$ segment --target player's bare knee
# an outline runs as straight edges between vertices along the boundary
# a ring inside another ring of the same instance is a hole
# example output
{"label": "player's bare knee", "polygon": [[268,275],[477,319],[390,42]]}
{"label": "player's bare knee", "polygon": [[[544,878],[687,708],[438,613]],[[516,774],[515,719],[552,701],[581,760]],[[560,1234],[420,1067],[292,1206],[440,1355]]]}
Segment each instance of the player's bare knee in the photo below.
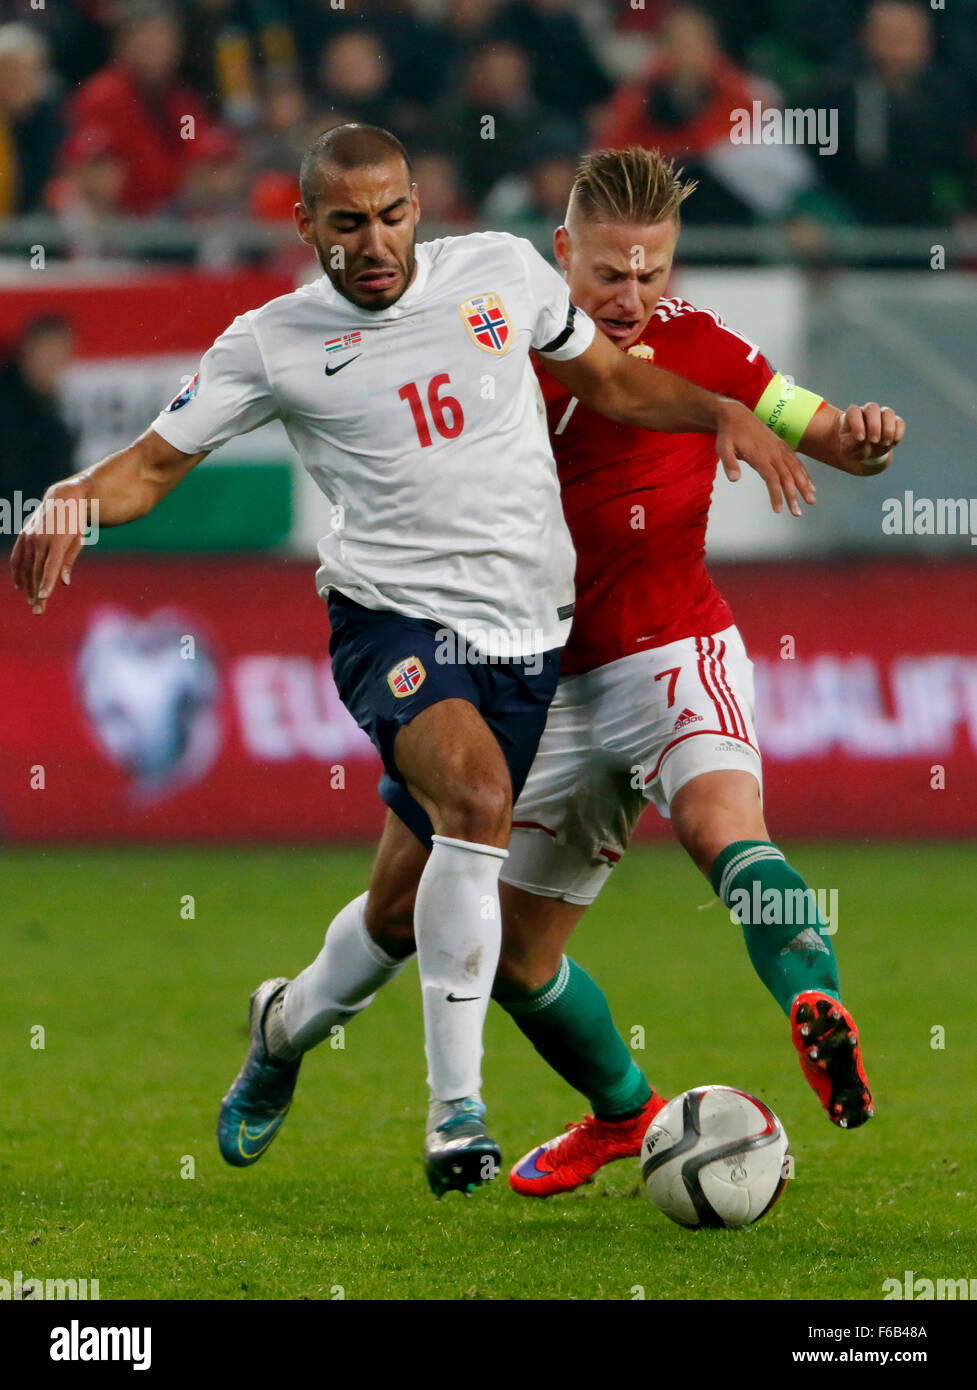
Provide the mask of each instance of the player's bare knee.
{"label": "player's bare knee", "polygon": [[485,779],[475,783],[460,783],[448,791],[439,805],[436,820],[439,834],[477,844],[503,844],[507,841],[512,812],[511,792],[508,785],[495,779]]}
{"label": "player's bare knee", "polygon": [[739,840],[766,838],[766,832],[759,825],[745,822],[743,817],[732,813],[726,815],[720,810],[704,809],[696,814],[684,816],[675,826],[675,831],[680,843],[703,873],[708,875],[716,858],[729,845]]}
{"label": "player's bare knee", "polygon": [[674,827],[680,843],[703,873],[708,874],[718,854],[737,837],[734,828],[723,820],[707,813],[696,817],[687,817]]}

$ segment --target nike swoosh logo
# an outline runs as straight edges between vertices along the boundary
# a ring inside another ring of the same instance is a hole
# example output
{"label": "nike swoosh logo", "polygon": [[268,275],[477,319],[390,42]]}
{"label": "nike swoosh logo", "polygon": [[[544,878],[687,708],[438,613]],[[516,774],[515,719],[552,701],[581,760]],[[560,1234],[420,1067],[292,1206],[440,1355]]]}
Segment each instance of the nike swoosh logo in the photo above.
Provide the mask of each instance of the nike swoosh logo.
{"label": "nike swoosh logo", "polygon": [[[285,1110],[262,1129],[256,1132],[250,1131],[243,1120],[240,1125],[238,1136],[238,1150],[245,1158],[253,1158],[262,1152],[270,1143],[285,1117],[290,1106],[286,1106]],[[252,1146],[263,1138],[264,1142],[255,1147]]]}
{"label": "nike swoosh logo", "polygon": [[533,1151],[522,1160],[516,1170],[518,1176],[530,1180],[538,1180],[552,1175],[552,1170],[542,1169],[537,1165],[544,1152],[543,1147]]}
{"label": "nike swoosh logo", "polygon": [[452,991],[446,996],[448,1002],[468,1002],[479,999],[481,996],[455,996]]}
{"label": "nike swoosh logo", "polygon": [[326,375],[331,377],[340,371],[346,366],[357,360],[363,354],[358,354],[353,357],[334,367],[326,366],[324,370]]}

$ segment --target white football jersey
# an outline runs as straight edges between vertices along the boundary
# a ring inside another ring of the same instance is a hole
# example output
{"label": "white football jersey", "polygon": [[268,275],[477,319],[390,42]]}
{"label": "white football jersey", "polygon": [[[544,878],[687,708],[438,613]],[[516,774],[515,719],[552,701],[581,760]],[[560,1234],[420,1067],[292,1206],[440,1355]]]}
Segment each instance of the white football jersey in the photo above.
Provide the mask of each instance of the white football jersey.
{"label": "white football jersey", "polygon": [[416,278],[397,302],[381,312],[359,309],[336,291],[327,276],[238,317],[203,357],[197,379],[158,416],[151,427],[176,448],[188,453],[215,449],[232,437],[279,417],[304,465],[333,506],[334,527],[319,543],[318,591],[338,590],[364,606],[442,623],[495,656],[526,656],[564,644],[568,634],[574,594],[574,551],[562,512],[557,474],[529,357],[530,347],[565,361],[587,350],[596,331],[590,318],[571,306],[567,285],[525,239],[491,231],[418,244]]}

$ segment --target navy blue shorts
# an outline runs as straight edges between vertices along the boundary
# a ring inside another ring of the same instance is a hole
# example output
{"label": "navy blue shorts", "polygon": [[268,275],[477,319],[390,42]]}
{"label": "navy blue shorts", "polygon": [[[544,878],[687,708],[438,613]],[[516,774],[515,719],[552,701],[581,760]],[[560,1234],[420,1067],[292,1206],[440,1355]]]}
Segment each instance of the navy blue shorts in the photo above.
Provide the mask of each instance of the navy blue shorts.
{"label": "navy blue shorts", "polygon": [[329,592],[328,607],[332,633],[329,646],[333,677],[344,705],[377,748],[385,768],[378,787],[382,799],[429,849],[433,828],[427,814],[409,793],[395,764],[394,741],[398,730],[423,710],[445,699],[462,698],[474,705],[495,735],[508,765],[514,802],[522,789],[536,753],[559,676],[561,650],[557,648],[523,661],[514,659],[495,662],[444,661],[446,628],[432,621],[410,618],[391,611],[369,610],[336,591]]}

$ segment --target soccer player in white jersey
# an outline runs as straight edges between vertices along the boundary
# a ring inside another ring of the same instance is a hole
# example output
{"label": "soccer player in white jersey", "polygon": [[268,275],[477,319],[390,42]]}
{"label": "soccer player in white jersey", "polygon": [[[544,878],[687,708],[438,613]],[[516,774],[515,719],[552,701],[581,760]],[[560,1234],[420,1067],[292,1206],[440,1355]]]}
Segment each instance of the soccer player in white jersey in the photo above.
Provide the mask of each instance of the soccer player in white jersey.
{"label": "soccer player in white jersey", "polygon": [[486,1130],[480,1071],[483,1025],[500,949],[498,877],[509,839],[513,798],[521,790],[544,724],[572,614],[574,558],[529,356],[532,347],[573,395],[620,421],[646,428],[704,432],[733,476],[742,458],[763,475],[777,509],[815,500],[807,471],[791,449],[745,407],[620,353],[572,303],[564,280],[522,239],[491,232],[416,244],[419,203],[405,149],[379,128],[351,124],[320,135],[303,157],[295,224],[325,271],[321,279],[239,317],[204,356],[198,375],[132,445],[49,489],[13,548],[13,578],[41,614],[59,579],[66,584],[82,540],[65,503],[98,504],[100,526],[121,524],[146,514],[214,448],[276,417],[281,420],[301,460],[332,504],[334,527],[320,543],[317,588],[329,605],[333,669],[342,700],[375,742],[385,767],[380,792],[390,808],[367,891],[331,922],[321,954],[296,980],[267,979],[251,997],[251,1046],[221,1108],[217,1138],[226,1161],[249,1166],[267,1149],[287,1113],[303,1053],[355,1016],[413,952],[401,929],[414,916],[431,1098],[424,1161],[432,1191],[469,1190],[498,1172],[500,1152]]}

